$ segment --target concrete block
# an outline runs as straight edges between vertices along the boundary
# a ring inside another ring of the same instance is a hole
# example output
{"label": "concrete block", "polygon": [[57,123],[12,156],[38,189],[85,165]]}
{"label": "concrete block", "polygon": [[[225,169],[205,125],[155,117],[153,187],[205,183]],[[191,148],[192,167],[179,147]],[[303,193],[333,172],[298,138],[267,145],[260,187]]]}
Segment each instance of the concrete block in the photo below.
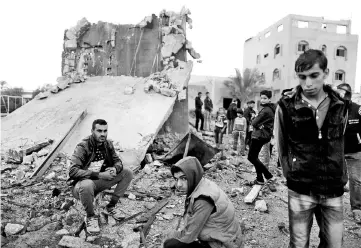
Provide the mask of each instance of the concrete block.
{"label": "concrete block", "polygon": [[23,157],[23,163],[24,165],[28,165],[33,164],[31,163],[35,160],[34,159],[33,155],[30,155]]}
{"label": "concrete block", "polygon": [[258,200],[257,202],[256,200],[255,206],[255,210],[262,212],[267,212],[268,210],[266,202],[263,200]]}
{"label": "concrete block", "polygon": [[19,224],[14,224],[8,223],[5,227],[5,232],[7,236],[15,235],[16,234],[20,232],[24,227],[23,225]]}
{"label": "concrete block", "polygon": [[101,246],[91,244],[86,242],[81,238],[69,236],[63,236],[59,243],[57,244],[61,247],[76,248],[97,248]]}

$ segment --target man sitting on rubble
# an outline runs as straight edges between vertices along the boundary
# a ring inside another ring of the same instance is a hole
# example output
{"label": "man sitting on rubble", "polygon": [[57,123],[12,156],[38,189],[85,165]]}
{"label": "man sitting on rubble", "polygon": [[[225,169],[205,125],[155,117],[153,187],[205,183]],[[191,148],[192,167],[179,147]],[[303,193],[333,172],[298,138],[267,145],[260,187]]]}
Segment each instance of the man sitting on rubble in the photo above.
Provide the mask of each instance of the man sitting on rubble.
{"label": "man sitting on rubble", "polygon": [[171,168],[171,172],[176,182],[176,189],[187,195],[185,203],[184,222],[184,228],[180,231],[176,231],[168,236],[164,244],[165,248],[191,248],[203,247],[220,248],[225,247],[230,248],[243,247],[243,241],[244,239],[241,226],[236,216],[234,206],[226,194],[213,182],[203,177],[204,171],[198,159],[194,157],[185,157],[179,161]]}
{"label": "man sitting on rubble", "polygon": [[71,159],[71,164],[69,170],[69,176],[68,183],[72,188],[73,195],[80,200],[86,211],[86,228],[88,233],[93,234],[100,232],[98,218],[95,214],[93,204],[94,196],[103,191],[117,185],[109,203],[105,208],[105,214],[112,216],[116,220],[122,219],[122,216],[115,210],[115,206],[131,182],[133,175],[131,170],[124,167],[120,159],[116,153],[112,142],[107,139],[108,126],[106,121],[101,119],[95,119],[92,125],[91,135],[87,137],[80,143],[76,147]]}

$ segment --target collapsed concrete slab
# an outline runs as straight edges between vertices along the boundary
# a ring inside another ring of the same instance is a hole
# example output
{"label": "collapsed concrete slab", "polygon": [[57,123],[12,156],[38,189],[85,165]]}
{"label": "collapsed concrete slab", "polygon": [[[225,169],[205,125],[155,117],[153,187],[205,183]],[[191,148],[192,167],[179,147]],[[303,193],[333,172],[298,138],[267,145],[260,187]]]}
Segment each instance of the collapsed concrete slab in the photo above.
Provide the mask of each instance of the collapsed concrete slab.
{"label": "collapsed concrete slab", "polygon": [[[144,92],[145,78],[136,78],[124,76],[116,77],[90,77],[86,83],[73,85],[61,94],[53,94],[43,101],[34,100],[13,112],[2,120],[2,134],[1,141],[3,150],[24,145],[24,141],[38,141],[46,138],[55,140],[55,143],[60,140],[72,125],[76,117],[85,109],[89,112],[86,117],[79,125],[62,150],[71,155],[77,143],[83,138],[90,134],[92,121],[99,118],[108,121],[109,131],[109,137],[121,151],[120,155],[127,166],[135,166],[140,164],[144,157],[148,147],[173,111],[173,106],[177,100],[176,96],[171,97],[151,92]],[[190,61],[174,69],[167,74],[170,80],[181,87],[186,87],[188,83],[192,69],[193,63]],[[124,89],[130,86],[134,89],[134,94],[125,96]]]}

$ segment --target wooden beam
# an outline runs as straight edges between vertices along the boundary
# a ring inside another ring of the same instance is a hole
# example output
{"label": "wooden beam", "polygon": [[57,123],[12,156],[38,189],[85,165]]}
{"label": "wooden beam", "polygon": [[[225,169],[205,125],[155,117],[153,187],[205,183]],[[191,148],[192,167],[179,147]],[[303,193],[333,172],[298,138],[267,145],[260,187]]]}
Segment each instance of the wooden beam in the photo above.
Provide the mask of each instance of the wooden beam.
{"label": "wooden beam", "polygon": [[262,185],[254,185],[252,188],[252,189],[244,199],[244,202],[249,204],[253,202],[258,195],[261,189],[262,189]]}
{"label": "wooden beam", "polygon": [[56,158],[60,151],[66,143],[74,131],[75,129],[85,117],[87,115],[87,111],[85,109],[75,121],[72,126],[64,136],[56,145],[54,149],[50,152],[43,162],[43,163],[38,166],[35,170],[31,176],[31,178],[36,177],[41,177],[51,164],[54,159]]}

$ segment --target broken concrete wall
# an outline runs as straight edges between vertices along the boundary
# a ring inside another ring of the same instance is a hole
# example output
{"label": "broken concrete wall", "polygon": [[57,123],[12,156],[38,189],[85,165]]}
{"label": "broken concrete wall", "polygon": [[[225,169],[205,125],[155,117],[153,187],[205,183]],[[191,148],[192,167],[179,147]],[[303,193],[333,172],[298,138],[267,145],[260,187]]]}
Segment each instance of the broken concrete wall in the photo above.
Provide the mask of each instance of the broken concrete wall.
{"label": "broken concrete wall", "polygon": [[139,76],[145,77],[156,71],[162,69],[160,59],[156,60],[157,55],[160,51],[161,39],[159,31],[159,19],[154,15],[146,19],[145,25],[141,23],[137,25],[117,25],[100,21],[96,24],[91,24],[84,18],[78,22],[77,26],[65,31],[62,67],[62,75],[68,75],[77,74],[91,76],[103,76],[107,75],[116,76],[124,75]]}

